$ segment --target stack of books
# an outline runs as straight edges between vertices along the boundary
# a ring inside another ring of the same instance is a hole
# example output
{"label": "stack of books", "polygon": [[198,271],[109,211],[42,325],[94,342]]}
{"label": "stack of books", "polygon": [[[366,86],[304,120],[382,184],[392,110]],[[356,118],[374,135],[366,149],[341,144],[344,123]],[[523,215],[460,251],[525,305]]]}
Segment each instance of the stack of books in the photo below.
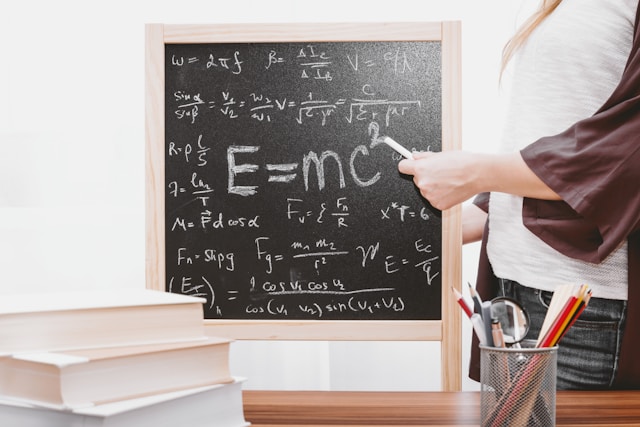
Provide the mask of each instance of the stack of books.
{"label": "stack of books", "polygon": [[237,427],[250,425],[244,419],[242,399],[242,378],[231,376],[229,365],[230,339],[206,336],[204,329],[202,298],[143,289],[20,295],[5,295],[0,298],[0,425],[16,427],[66,427],[70,426],[97,427],[143,427],[208,426]]}

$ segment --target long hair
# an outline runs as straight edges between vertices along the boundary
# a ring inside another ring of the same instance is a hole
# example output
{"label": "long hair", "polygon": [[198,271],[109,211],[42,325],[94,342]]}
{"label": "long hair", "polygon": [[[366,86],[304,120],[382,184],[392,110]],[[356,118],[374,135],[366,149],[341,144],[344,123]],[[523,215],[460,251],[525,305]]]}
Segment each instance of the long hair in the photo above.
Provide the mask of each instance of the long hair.
{"label": "long hair", "polygon": [[502,68],[501,73],[515,53],[525,42],[530,35],[539,24],[552,13],[562,0],[542,0],[542,1],[536,12],[533,13],[519,28],[510,40],[508,41],[503,50],[502,61]]}

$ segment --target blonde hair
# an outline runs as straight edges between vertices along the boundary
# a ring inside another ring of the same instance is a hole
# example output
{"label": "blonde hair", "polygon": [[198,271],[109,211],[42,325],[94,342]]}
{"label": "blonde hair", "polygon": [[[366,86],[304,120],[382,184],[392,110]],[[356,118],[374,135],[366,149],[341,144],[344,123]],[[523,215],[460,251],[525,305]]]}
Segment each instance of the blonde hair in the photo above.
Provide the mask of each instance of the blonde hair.
{"label": "blonde hair", "polygon": [[515,53],[525,42],[530,35],[540,23],[550,15],[561,2],[563,0],[543,0],[536,12],[525,21],[516,32],[512,38],[508,41],[503,50],[502,61],[502,67],[501,74],[504,69]]}

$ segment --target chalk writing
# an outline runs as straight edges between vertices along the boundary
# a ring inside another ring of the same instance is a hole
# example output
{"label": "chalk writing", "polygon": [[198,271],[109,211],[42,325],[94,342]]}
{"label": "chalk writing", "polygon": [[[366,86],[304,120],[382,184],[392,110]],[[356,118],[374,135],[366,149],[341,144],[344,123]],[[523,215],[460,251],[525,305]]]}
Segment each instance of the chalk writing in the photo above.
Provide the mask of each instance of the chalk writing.
{"label": "chalk writing", "polygon": [[399,175],[396,163],[402,158],[379,139],[387,134],[413,149],[438,151],[441,146],[441,107],[440,44],[433,42],[348,42],[324,43],[174,44],[165,46],[165,166],[166,287],[169,291],[204,297],[206,318],[255,319],[440,319],[441,296],[441,214],[422,199],[409,177]]}

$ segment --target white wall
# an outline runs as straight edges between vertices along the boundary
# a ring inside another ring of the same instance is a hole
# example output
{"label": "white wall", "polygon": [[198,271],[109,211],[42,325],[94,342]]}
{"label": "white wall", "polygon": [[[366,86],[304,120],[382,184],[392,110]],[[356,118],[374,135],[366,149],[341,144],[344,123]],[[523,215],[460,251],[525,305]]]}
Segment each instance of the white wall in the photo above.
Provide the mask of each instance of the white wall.
{"label": "white wall", "polygon": [[[359,0],[355,1],[239,0],[225,2],[185,0],[123,1],[3,1],[0,7],[0,294],[95,287],[144,287],[144,23],[152,23],[428,21],[461,20],[463,31],[463,148],[475,151],[494,151],[500,133],[502,109],[498,73],[500,50],[531,0]],[[248,376],[247,388],[292,389],[439,390],[439,347],[438,343],[268,342],[235,342],[232,351],[234,374]],[[472,245],[463,250],[463,281],[474,281],[478,246]],[[467,364],[469,329],[465,321],[463,373]],[[475,389],[477,384],[465,380],[464,389]]]}

